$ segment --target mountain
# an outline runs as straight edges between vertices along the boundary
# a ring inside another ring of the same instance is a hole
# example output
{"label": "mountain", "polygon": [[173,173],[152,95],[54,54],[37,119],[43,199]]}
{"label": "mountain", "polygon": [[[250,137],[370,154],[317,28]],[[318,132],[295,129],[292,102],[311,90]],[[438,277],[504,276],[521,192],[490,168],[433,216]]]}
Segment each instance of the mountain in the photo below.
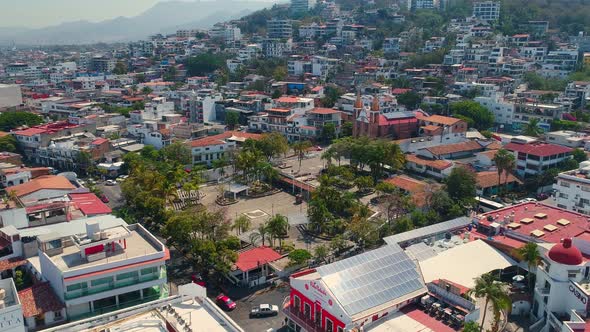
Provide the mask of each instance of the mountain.
{"label": "mountain", "polygon": [[13,40],[16,44],[25,45],[74,44],[89,44],[99,42],[122,42],[142,39],[152,34],[159,33],[171,33],[180,28],[208,28],[216,23],[236,18],[253,11],[272,6],[273,2],[226,0],[219,0],[215,1],[199,1],[191,2],[179,1],[161,2],[136,17],[120,17],[99,22],[78,21],[65,23],[59,25],[36,29],[14,28],[0,28],[0,44],[12,44]]}

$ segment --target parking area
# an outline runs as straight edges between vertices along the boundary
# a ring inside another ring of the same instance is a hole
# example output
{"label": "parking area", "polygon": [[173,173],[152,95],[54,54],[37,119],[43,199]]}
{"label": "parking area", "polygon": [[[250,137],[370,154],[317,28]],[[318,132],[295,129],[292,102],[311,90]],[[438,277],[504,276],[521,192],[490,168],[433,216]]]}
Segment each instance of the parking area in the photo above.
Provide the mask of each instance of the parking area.
{"label": "parking area", "polygon": [[[237,305],[235,310],[228,313],[228,315],[242,327],[246,331],[250,331],[263,332],[272,329],[275,331],[281,331],[285,330],[284,325],[285,316],[281,309],[282,302],[289,295],[290,289],[289,284],[284,282],[278,287],[271,289],[270,288],[261,290],[251,295],[235,301]],[[250,310],[260,304],[266,304],[277,305],[279,308],[279,312],[277,316],[274,316],[262,318],[250,318]]]}
{"label": "parking area", "polygon": [[122,206],[124,203],[122,196],[121,188],[119,182],[115,185],[107,185],[103,182],[96,184],[96,187],[102,191],[109,201],[107,204],[113,210]]}

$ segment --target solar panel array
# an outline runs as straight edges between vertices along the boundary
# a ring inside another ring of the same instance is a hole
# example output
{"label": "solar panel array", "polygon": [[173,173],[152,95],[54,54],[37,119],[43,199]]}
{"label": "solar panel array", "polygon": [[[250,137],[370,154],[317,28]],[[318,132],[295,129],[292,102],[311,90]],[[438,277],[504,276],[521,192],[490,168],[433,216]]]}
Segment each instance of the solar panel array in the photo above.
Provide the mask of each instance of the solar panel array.
{"label": "solar panel array", "polygon": [[396,299],[425,287],[422,278],[414,261],[397,245],[388,245],[381,248],[337,262],[317,268],[322,280],[350,316]]}
{"label": "solar panel array", "polygon": [[433,235],[442,233],[466,226],[470,224],[472,220],[467,217],[460,217],[448,221],[432,225],[420,228],[406,232],[394,235],[384,238],[385,242],[389,244],[398,244],[410,240],[427,237]]}
{"label": "solar panel array", "polygon": [[437,255],[436,250],[422,242],[421,242],[414,244],[405,248],[406,253],[411,257],[419,261],[422,261],[435,256]]}

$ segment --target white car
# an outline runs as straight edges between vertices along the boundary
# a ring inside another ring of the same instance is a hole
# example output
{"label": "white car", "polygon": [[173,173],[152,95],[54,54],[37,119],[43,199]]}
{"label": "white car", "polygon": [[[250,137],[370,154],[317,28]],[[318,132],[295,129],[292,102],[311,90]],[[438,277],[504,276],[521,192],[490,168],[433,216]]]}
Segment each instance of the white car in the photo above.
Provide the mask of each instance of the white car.
{"label": "white car", "polygon": [[108,180],[104,183],[108,186],[113,186],[117,184],[118,183],[114,180]]}
{"label": "white car", "polygon": [[264,304],[260,304],[260,305],[256,307],[251,310],[250,315],[252,317],[259,317],[274,316],[278,315],[278,306],[276,305]]}

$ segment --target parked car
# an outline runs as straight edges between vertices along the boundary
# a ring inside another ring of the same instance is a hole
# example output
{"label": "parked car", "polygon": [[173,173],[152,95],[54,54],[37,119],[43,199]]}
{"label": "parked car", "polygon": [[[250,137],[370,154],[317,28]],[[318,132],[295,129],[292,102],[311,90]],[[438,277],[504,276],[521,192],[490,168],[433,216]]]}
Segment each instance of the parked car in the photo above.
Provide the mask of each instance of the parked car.
{"label": "parked car", "polygon": [[261,317],[274,316],[278,315],[278,306],[276,305],[265,304],[261,304],[256,307],[252,308],[250,314],[251,317]]}
{"label": "parked car", "polygon": [[234,310],[236,307],[236,303],[229,298],[229,297],[223,294],[221,294],[217,296],[216,301],[217,305],[223,309],[229,311]]}
{"label": "parked car", "polygon": [[117,184],[116,180],[108,180],[104,183],[108,186],[113,186]]}
{"label": "parked car", "polygon": [[315,149],[315,151],[323,151],[323,148],[320,146],[316,146]]}
{"label": "parked car", "polygon": [[104,194],[103,193],[100,197],[100,200],[104,203],[109,203],[109,201],[108,197]]}

